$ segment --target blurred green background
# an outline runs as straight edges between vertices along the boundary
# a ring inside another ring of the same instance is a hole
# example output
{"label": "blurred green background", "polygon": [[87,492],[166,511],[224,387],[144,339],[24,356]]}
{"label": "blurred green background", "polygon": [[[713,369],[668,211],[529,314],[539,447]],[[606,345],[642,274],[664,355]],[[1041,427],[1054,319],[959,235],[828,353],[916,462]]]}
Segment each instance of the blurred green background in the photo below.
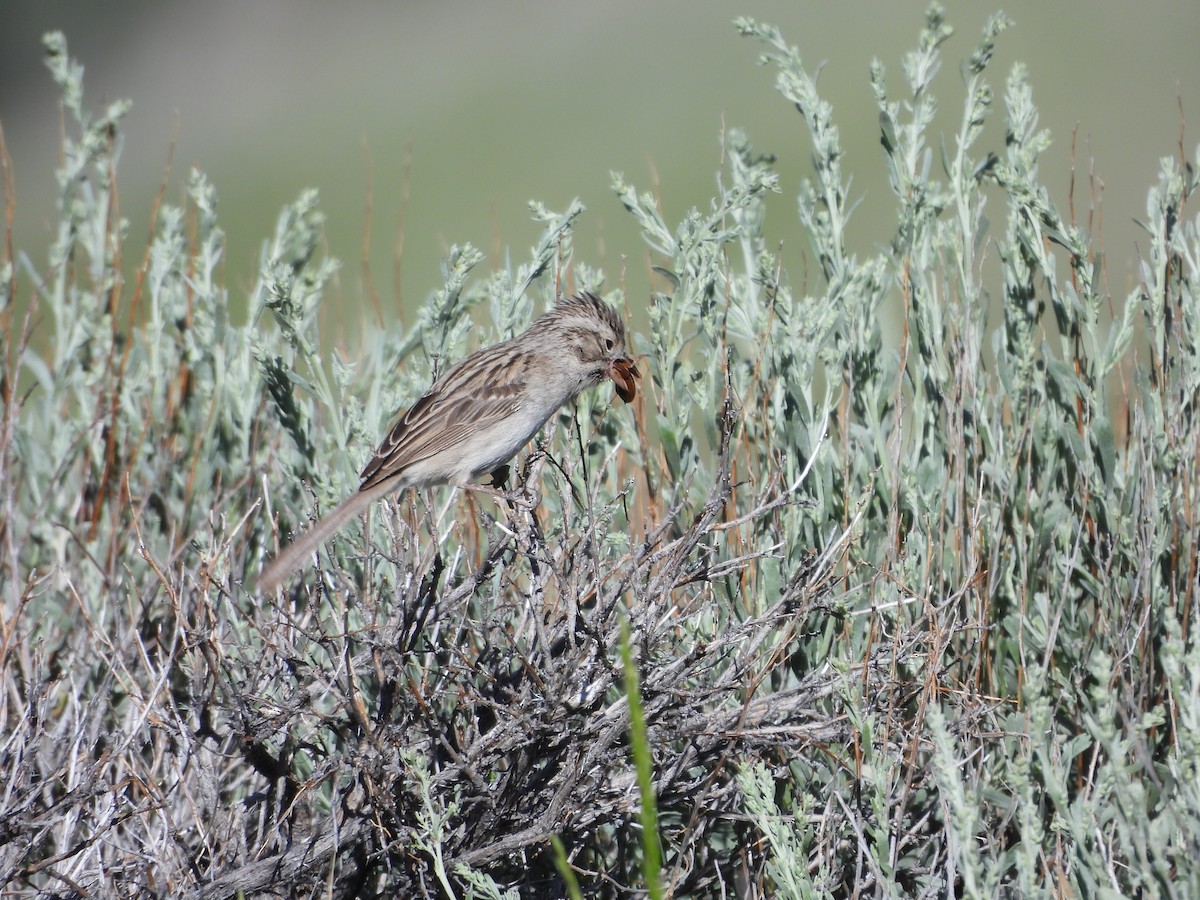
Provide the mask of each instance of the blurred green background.
{"label": "blurred green background", "polygon": [[[646,248],[609,187],[611,169],[659,195],[669,223],[714,194],[722,127],[742,127],[759,150],[779,154],[784,186],[769,221],[794,279],[809,271],[795,213],[796,184],[808,171],[809,149],[800,118],[773,89],[771,73],[755,65],[761,47],[736,35],[730,21],[743,13],[779,25],[810,69],[825,62],[820,84],[840,126],[853,195],[863,199],[849,232],[861,255],[891,238],[894,204],[886,180],[867,66],[874,55],[885,64],[893,100],[906,96],[900,62],[921,28],[925,4],[784,2],[777,0],[634,2],[284,2],[10,2],[0,32],[0,121],[15,166],[17,243],[40,269],[54,216],[54,168],[61,125],[55,88],[41,60],[41,33],[64,29],[72,55],[84,63],[87,104],[131,97],[119,175],[122,214],[132,221],[126,263],[137,262],[174,130],[178,128],[168,200],[181,203],[187,170],[195,164],[210,176],[220,196],[220,217],[228,236],[226,282],[238,308],[257,271],[259,251],[281,207],[305,187],[318,187],[328,219],[329,250],[345,263],[326,323],[349,344],[374,317],[361,261],[368,192],[373,206],[368,259],[384,317],[401,317],[440,285],[439,261],[449,244],[469,241],[486,250],[493,265],[522,260],[541,230],[528,217],[530,198],[561,210],[576,195],[589,207],[577,232],[576,260],[605,268],[610,289],[623,281],[635,310],[650,288]],[[1200,87],[1200,5],[1193,0],[1139,4],[1107,2],[1019,3],[1003,7],[1017,24],[1001,37],[990,78],[998,101],[985,146],[1003,147],[1003,81],[1014,61],[1024,60],[1052,145],[1041,174],[1065,210],[1071,177],[1072,132],[1077,128],[1075,214],[1081,225],[1091,216],[1108,256],[1109,289],[1120,298],[1134,284],[1137,225],[1161,156],[1180,152],[1180,134]],[[957,63],[971,52],[993,4],[950,4],[947,19],[956,30],[938,86],[942,128],[954,133],[964,97]],[[993,234],[1002,228],[1003,209],[992,208]],[[1197,136],[1184,134],[1187,159]]]}

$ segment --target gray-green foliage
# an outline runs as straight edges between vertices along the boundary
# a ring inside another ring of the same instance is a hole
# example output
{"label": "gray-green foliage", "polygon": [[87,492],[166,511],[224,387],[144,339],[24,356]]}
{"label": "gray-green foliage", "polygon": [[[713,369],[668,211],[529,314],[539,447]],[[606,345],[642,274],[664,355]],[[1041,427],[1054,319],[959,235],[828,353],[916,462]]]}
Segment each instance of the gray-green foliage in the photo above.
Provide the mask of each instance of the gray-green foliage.
{"label": "gray-green foliage", "polygon": [[[1150,252],[1140,285],[1107,317],[1112,302],[1100,290],[1100,257],[1084,230],[1063,218],[1038,180],[1038,158],[1051,139],[1039,126],[1024,66],[1015,66],[1006,83],[1006,146],[994,151],[977,148],[994,99],[985,77],[994,41],[1009,23],[995,17],[963,70],[967,99],[957,135],[937,142],[926,137],[936,104],[931,91],[947,26],[934,8],[915,52],[905,58],[906,99],[891,101],[881,65],[872,67],[887,167],[901,208],[886,259],[888,302],[903,304],[906,324],[900,347],[885,348],[869,327],[846,358],[842,376],[853,412],[830,446],[847,496],[873,484],[873,510],[850,554],[849,583],[867,588],[878,608],[872,628],[848,632],[839,653],[860,664],[879,635],[924,635],[923,687],[912,697],[932,747],[930,783],[921,741],[872,763],[875,786],[885,764],[903,774],[881,806],[874,800],[865,833],[884,827],[890,847],[856,835],[860,856],[879,864],[878,884],[895,893],[895,878],[929,864],[929,876],[902,878],[902,892],[993,896],[1003,885],[1020,897],[1061,891],[1063,877],[1079,892],[1188,896],[1194,888],[1200,825],[1189,784],[1174,773],[1193,764],[1193,733],[1171,709],[1195,704],[1195,693],[1172,684],[1172,662],[1196,650],[1190,631],[1196,588],[1196,332],[1199,322],[1196,223],[1183,213],[1196,176],[1168,158],[1146,210]],[[801,193],[801,208],[828,281],[818,303],[841,306],[837,238],[836,137],[794,50],[786,50],[775,30],[744,21],[741,28],[769,44],[781,91],[802,111],[816,147],[816,186]],[[927,790],[945,834],[922,854],[914,841],[912,800]],[[1001,261],[1002,328],[989,328],[989,255]],[[870,710],[875,741],[885,741],[897,711]],[[850,787],[835,768],[820,786],[803,781],[818,797]],[[990,237],[985,207],[1003,202],[1004,234]],[[1140,311],[1147,340],[1139,353],[1133,336]]]}
{"label": "gray-green foliage", "polygon": [[[59,223],[47,261],[2,260],[6,347],[0,444],[1,770],[12,773],[0,810],[0,876],[6,890],[82,888],[219,893],[318,890],[504,897],[529,890],[603,892],[642,884],[641,827],[657,827],[667,894],[771,896],[1195,896],[1200,890],[1200,659],[1196,638],[1200,239],[1189,205],[1197,169],[1167,158],[1148,200],[1142,281],[1122,300],[1104,294],[1099,247],[1055,207],[1037,173],[1048,142],[1022,65],[1009,72],[999,112],[989,66],[1008,19],[993,17],[965,64],[961,122],[951,135],[932,134],[948,24],[935,6],[904,64],[899,94],[877,62],[870,76],[897,213],[865,253],[847,244],[854,200],[834,116],[798,52],[773,27],[738,19],[811,135],[813,167],[795,202],[818,278],[798,288],[770,235],[780,184],[774,162],[736,128],[726,132],[718,195],[671,225],[650,196],[614,174],[614,189],[649,243],[656,282],[636,337],[644,398],[633,412],[587,393],[518,466],[515,482],[539,514],[406,496],[346,530],[283,596],[258,597],[253,579],[278,540],[348,493],[388,417],[475,345],[518,333],[566,286],[605,291],[604,274],[573,260],[572,224],[585,210],[531,207],[545,231],[527,259],[484,275],[478,249],[453,246],[439,288],[411,321],[367,335],[358,360],[322,354],[318,323],[337,265],[321,253],[324,222],[314,193],[302,192],[265,243],[244,326],[229,314],[215,186],[191,172],[185,208],[162,205],[147,249],[134,251],[112,201],[123,102],[93,120],[61,35],[46,40],[70,125],[59,176]],[[627,741],[632,722],[622,682],[637,683],[645,722],[639,783]],[[638,816],[650,761],[656,812]],[[989,121],[1003,115],[1005,142],[989,147]],[[890,309],[904,325],[898,336],[880,328]],[[617,650],[627,620],[631,653]]]}

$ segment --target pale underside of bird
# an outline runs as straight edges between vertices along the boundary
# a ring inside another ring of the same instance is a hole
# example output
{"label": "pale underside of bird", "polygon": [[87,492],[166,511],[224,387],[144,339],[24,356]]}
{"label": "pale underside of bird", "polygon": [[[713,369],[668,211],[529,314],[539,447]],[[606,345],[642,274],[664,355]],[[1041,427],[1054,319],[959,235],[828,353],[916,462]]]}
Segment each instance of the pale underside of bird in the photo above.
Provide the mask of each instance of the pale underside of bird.
{"label": "pale underside of bird", "polygon": [[641,376],[626,350],[624,325],[616,311],[594,294],[584,293],[562,300],[516,337],[474,352],[449,370],[399,417],[361,473],[361,487],[287,546],[262,570],[258,588],[269,592],[347,522],[379,498],[401,490],[445,484],[466,487],[505,465],[562,406],[586,389],[611,379],[620,398],[630,403],[636,395],[636,380]]}

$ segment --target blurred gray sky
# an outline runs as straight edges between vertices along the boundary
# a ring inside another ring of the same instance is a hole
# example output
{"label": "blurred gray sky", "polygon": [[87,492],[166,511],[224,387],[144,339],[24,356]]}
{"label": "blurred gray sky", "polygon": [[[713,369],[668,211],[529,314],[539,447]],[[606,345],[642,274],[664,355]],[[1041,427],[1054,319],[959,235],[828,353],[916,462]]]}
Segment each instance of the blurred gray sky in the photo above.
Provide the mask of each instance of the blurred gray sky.
{"label": "blurred gray sky", "polygon": [[[610,169],[660,193],[670,223],[714,194],[721,124],[746,128],[757,148],[780,156],[784,194],[774,200],[769,226],[784,244],[785,265],[798,283],[807,265],[795,215],[796,187],[810,163],[801,119],[772,88],[773,73],[755,65],[761,47],[736,35],[730,21],[742,13],[779,25],[810,68],[826,62],[819,86],[834,108],[856,197],[865,197],[849,232],[860,255],[891,238],[894,206],[885,177],[867,65],[874,55],[884,61],[893,98],[905,96],[900,59],[916,43],[924,4],[689,0],[579,2],[283,2],[152,3],[145,0],[83,4],[63,0],[9,1],[0,33],[0,117],[15,169],[18,243],[41,266],[54,208],[53,170],[60,126],[56,91],[41,61],[41,32],[63,28],[72,54],[86,65],[86,100],[93,109],[117,97],[132,98],[119,173],[122,213],[133,222],[127,258],[137,258],[176,122],[179,130],[169,199],[179,202],[189,166],[201,167],[215,184],[228,241],[226,281],[238,307],[255,275],[261,242],[271,233],[279,208],[306,187],[318,187],[327,216],[330,251],[344,261],[335,321],[352,344],[367,310],[360,263],[370,156],[374,218],[369,257],[386,316],[402,316],[439,285],[438,262],[448,244],[472,241],[500,265],[506,250],[520,262],[540,231],[527,216],[530,198],[561,210],[576,195],[589,207],[578,233],[576,259],[605,268],[612,287],[624,279],[635,307],[648,289],[645,246],[609,188]],[[1004,7],[1017,24],[1000,39],[990,78],[999,101],[986,147],[1003,150],[1003,82],[1015,60],[1026,62],[1042,122],[1055,138],[1040,171],[1056,202],[1065,206],[1073,128],[1078,130],[1075,212],[1081,221],[1090,213],[1089,173],[1103,180],[1103,235],[1112,293],[1123,297],[1133,283],[1136,227],[1161,156],[1178,154],[1181,117],[1200,103],[1200,5],[1191,0],[1140,4],[1022,2]],[[958,65],[973,49],[992,5],[951,4],[947,17],[955,30],[936,89],[945,130],[952,133],[964,100]],[[391,264],[411,151],[400,281],[394,285]],[[1183,147],[1192,160],[1197,136],[1187,135]]]}

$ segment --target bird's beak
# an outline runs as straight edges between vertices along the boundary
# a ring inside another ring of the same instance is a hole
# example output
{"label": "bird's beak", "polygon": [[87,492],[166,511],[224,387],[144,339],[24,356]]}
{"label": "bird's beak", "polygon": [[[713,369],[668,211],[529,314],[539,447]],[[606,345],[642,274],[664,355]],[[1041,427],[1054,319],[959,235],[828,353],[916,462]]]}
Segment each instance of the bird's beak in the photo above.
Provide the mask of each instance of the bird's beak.
{"label": "bird's beak", "polygon": [[614,383],[617,394],[627,403],[631,403],[637,394],[636,382],[641,376],[632,359],[626,356],[613,359],[609,365],[608,374]]}

